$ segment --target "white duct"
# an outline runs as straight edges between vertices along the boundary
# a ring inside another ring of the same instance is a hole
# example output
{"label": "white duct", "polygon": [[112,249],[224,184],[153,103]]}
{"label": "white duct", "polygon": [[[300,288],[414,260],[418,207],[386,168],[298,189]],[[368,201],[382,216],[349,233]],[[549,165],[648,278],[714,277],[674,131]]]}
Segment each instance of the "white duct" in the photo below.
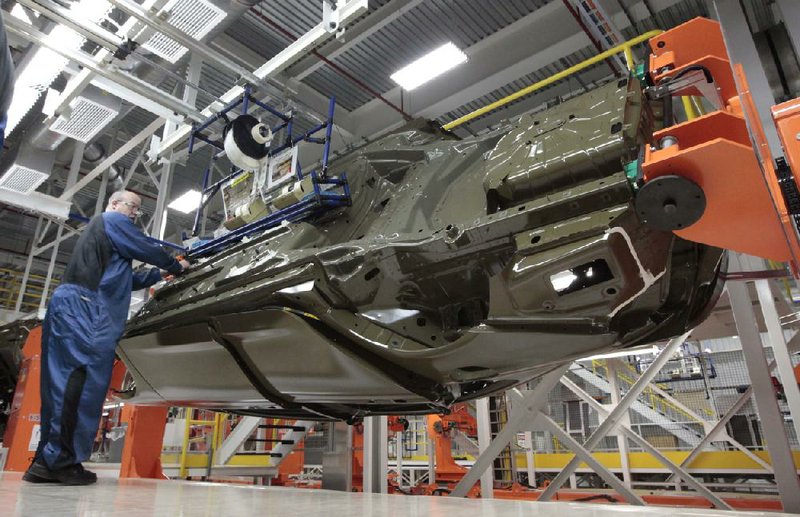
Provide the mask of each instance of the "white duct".
{"label": "white duct", "polygon": [[121,100],[92,86],[87,86],[69,105],[69,110],[63,111],[50,126],[51,130],[86,144],[117,117],[121,108]]}
{"label": "white duct", "polygon": [[36,190],[51,174],[55,158],[55,151],[44,151],[34,147],[30,144],[23,144],[20,148],[14,162],[0,179],[0,188],[13,192],[26,195]]}

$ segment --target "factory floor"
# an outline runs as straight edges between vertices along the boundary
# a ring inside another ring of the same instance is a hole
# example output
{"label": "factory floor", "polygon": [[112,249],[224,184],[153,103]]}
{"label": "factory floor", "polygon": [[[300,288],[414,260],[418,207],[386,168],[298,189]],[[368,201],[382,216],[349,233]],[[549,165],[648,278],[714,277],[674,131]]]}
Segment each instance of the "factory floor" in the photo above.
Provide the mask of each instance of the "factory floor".
{"label": "factory floor", "polygon": [[359,516],[370,517],[393,516],[413,517],[418,516],[510,516],[611,517],[622,515],[650,516],[661,515],[699,517],[745,515],[750,517],[788,515],[784,514],[752,512],[726,512],[709,510],[656,507],[640,508],[582,503],[546,503],[437,497],[367,494],[275,487],[267,487],[164,480],[118,480],[114,471],[100,470],[98,484],[85,487],[33,484],[22,482],[20,473],[0,472],[0,513],[3,517],[18,516],[89,516],[93,517],[117,515],[129,517],[142,516],[196,516],[242,515],[319,516]]}

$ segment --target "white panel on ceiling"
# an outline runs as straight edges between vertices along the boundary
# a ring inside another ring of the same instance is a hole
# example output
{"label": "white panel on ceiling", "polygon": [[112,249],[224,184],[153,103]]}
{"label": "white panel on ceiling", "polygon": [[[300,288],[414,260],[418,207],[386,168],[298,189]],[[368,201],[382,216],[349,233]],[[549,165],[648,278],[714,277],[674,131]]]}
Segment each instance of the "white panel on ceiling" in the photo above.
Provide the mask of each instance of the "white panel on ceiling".
{"label": "white panel on ceiling", "polygon": [[34,191],[49,177],[49,171],[45,172],[35,170],[15,163],[6,172],[0,179],[0,188],[23,194],[29,194]]}
{"label": "white panel on ceiling", "polygon": [[[170,0],[163,10],[169,14],[168,23],[183,32],[195,39],[200,40],[225,18],[227,12],[205,0]],[[145,49],[175,64],[188,50],[188,49],[167,36],[157,33],[141,46]]]}
{"label": "white panel on ceiling", "polygon": [[53,131],[75,139],[84,143],[88,142],[95,136],[118,115],[119,111],[103,104],[98,103],[86,97],[78,96],[71,104],[71,111],[68,119],[60,115],[49,129]]}

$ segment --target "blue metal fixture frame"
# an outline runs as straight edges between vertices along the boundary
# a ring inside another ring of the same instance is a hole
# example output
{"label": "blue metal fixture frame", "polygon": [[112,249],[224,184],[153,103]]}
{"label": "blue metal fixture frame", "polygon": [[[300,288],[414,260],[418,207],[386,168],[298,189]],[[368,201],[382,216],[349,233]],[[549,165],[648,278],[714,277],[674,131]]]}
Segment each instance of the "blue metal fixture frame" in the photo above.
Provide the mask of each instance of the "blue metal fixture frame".
{"label": "blue metal fixture frame", "polygon": [[[286,136],[282,145],[270,150],[269,155],[271,157],[304,141],[324,145],[320,169],[303,175],[298,162],[295,173],[298,181],[309,175],[312,179],[313,192],[297,203],[268,215],[261,219],[245,225],[229,233],[188,250],[188,257],[197,258],[215,253],[247,236],[279,225],[284,221],[297,222],[316,217],[329,210],[352,205],[346,174],[336,177],[327,177],[328,164],[335,106],[335,97],[330,97],[327,121],[317,125],[300,135],[293,135],[293,113],[284,114],[254,98],[249,84],[241,97],[225,106],[222,110],[193,128],[189,143],[189,153],[193,151],[195,140],[201,140],[220,150],[224,150],[223,144],[202,134],[202,132],[218,120],[227,119],[227,114],[241,105],[241,113],[246,114],[251,102],[279,118],[282,122],[272,129],[274,135],[286,127]],[[193,237],[197,235],[201,214],[208,203],[219,191],[224,184],[245,171],[233,167],[231,174],[209,186],[211,166],[204,171],[202,187],[202,200],[196,211],[192,233]],[[313,135],[324,129],[325,138],[318,138]],[[323,186],[332,186],[327,191],[323,191]]]}

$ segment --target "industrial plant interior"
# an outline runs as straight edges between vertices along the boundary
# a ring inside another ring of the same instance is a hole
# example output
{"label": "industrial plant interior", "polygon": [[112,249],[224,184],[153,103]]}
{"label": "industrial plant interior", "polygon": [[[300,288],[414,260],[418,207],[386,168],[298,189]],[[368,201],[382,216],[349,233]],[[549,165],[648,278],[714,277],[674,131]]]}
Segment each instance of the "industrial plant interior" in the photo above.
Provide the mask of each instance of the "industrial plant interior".
{"label": "industrial plant interior", "polygon": [[0,61],[0,515],[452,515],[800,515],[800,2],[793,0],[3,0]]}

